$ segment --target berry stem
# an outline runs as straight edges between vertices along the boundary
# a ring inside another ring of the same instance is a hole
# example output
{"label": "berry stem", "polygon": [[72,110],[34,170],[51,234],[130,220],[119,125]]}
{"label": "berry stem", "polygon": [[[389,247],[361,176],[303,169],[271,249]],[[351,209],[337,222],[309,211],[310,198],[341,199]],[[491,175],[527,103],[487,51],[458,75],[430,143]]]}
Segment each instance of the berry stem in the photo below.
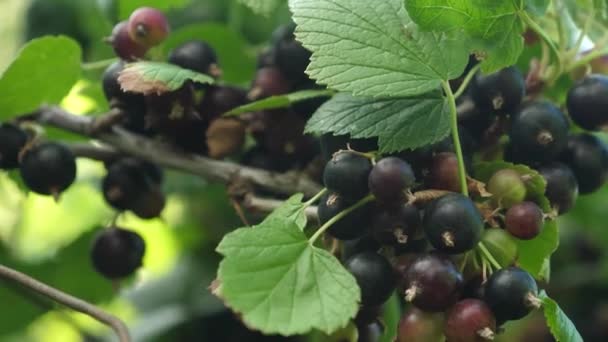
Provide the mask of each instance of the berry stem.
{"label": "berry stem", "polygon": [[317,201],[319,200],[319,198],[323,196],[328,190],[327,188],[324,188],[320,191],[310,199],[307,201],[303,203],[304,207],[305,208],[313,204]]}
{"label": "berry stem", "polygon": [[127,342],[131,341],[127,327],[123,321],[116,317],[102,310],[96,306],[47,285],[20,272],[0,264],[0,278],[15,282],[22,286],[27,288],[35,292],[43,295],[76,311],[83,313],[104,324],[112,328],[118,337],[120,342]]}
{"label": "berry stem", "polygon": [[374,195],[369,194],[351,206],[345,209],[333,217],[324,224],[313,234],[309,240],[309,243],[312,244],[328,229],[335,223],[347,215],[351,212],[374,200]]}
{"label": "berry stem", "polygon": [[562,61],[562,57],[558,49],[552,40],[547,34],[525,11],[520,11],[520,17],[525,24],[531,29],[538,34],[549,47],[555,56],[556,67],[552,74],[548,79],[549,84],[553,83],[561,74],[563,70]]}
{"label": "berry stem", "polygon": [[484,258],[487,259],[492,266],[497,269],[501,269],[503,267],[496,260],[489,251],[483,243],[484,242],[479,242],[478,245],[479,250],[482,252]]}
{"label": "berry stem", "polygon": [[454,94],[454,98],[456,99],[460,97],[466,90],[468,85],[477,72],[480,68],[482,64],[478,64],[471,68],[471,69],[463,80],[461,84],[457,90]]}
{"label": "berry stem", "polygon": [[458,174],[462,195],[469,196],[468,189],[464,160],[460,140],[458,129],[458,123],[457,112],[454,93],[452,91],[447,81],[443,81],[442,84],[444,90],[450,107],[451,125],[451,132],[453,140],[454,147],[456,154],[458,162]]}

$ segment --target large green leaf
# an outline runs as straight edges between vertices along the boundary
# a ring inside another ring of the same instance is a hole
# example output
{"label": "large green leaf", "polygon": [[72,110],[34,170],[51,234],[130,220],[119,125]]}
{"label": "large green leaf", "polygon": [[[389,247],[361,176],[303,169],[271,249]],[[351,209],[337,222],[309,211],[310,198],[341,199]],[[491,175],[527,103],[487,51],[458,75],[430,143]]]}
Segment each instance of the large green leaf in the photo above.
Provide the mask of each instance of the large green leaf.
{"label": "large green leaf", "polygon": [[446,99],[438,92],[433,92],[410,98],[382,99],[357,98],[343,93],[335,96],[320,107],[307,124],[306,131],[318,133],[333,133],[337,135],[348,134],[355,138],[379,137],[379,147],[382,152],[391,152],[428,145],[443,139],[449,133],[449,107]]}
{"label": "large green leaf", "polygon": [[307,222],[307,218],[304,211],[306,209],[306,205],[302,202],[303,194],[299,193],[294,195],[293,195],[264,219],[264,224],[274,225],[274,221],[278,221],[278,225],[279,224],[286,219],[293,221],[302,231],[306,226]]}
{"label": "large green leaf", "polygon": [[240,34],[224,25],[216,23],[204,23],[185,26],[175,30],[171,34],[163,44],[162,49],[165,55],[168,55],[172,49],[183,43],[193,40],[203,40],[212,46],[217,53],[219,66],[222,70],[222,79],[230,83],[244,83],[250,81],[255,70],[255,59],[253,54],[249,53],[248,44]]}
{"label": "large green leaf", "polygon": [[156,62],[135,62],[127,65],[120,74],[118,80],[125,91],[147,94],[155,93],[159,94],[179,89],[186,81],[192,81],[200,83],[213,83],[214,80],[210,76],[203,74],[171,64]]}
{"label": "large green leaf", "polygon": [[470,46],[472,51],[483,57],[482,70],[489,72],[514,64],[523,50],[523,41],[522,34],[524,27],[519,15],[520,10],[518,2],[511,1],[459,0],[409,0],[404,2],[409,14],[416,23],[426,30],[441,31],[451,31],[463,29],[471,41]]}
{"label": "large green leaf", "polygon": [[80,66],[81,60],[81,50],[78,44],[72,39],[62,36],[48,36],[32,40],[25,45],[10,66],[5,70],[0,79],[0,119],[5,120],[34,110],[42,104],[58,104],[70,90],[79,77],[81,70]]}
{"label": "large green leaf", "polygon": [[561,309],[557,303],[547,295],[544,290],[540,292],[539,296],[542,302],[543,311],[548,326],[552,334],[558,342],[583,342],[583,339],[572,322]]}
{"label": "large green leaf", "polygon": [[347,325],[357,312],[360,298],[360,291],[354,278],[339,262],[335,257],[326,251],[313,246],[302,231],[292,220],[285,218],[281,220],[277,218],[271,221],[252,228],[242,228],[225,236],[216,250],[225,256],[219,267],[220,294],[228,306],[242,315],[243,321],[249,326],[268,334],[293,335],[307,333],[315,328],[328,334]]}
{"label": "large green leaf", "polygon": [[430,32],[420,32],[415,24],[409,19],[402,0],[369,1],[351,0],[290,0],[290,7],[293,13],[293,18],[297,25],[296,36],[312,53],[311,62],[306,72],[319,83],[327,85],[331,88],[352,93],[356,95],[375,97],[410,96],[426,93],[439,87],[441,81],[457,77],[462,73],[468,60],[468,52],[462,35]]}

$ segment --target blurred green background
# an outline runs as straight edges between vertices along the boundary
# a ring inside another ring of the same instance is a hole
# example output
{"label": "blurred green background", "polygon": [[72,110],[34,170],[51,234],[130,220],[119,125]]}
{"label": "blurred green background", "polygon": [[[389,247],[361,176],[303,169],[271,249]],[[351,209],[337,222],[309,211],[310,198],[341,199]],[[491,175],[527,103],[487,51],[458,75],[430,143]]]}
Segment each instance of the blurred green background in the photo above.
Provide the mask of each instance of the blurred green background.
{"label": "blurred green background", "polygon": [[[135,276],[116,287],[92,271],[88,258],[89,248],[95,232],[113,218],[113,212],[104,202],[99,189],[104,170],[100,163],[80,159],[78,166],[78,182],[64,193],[59,204],[48,198],[25,192],[12,173],[0,173],[0,261],[65,291],[100,305],[128,322],[136,341],[239,341],[284,340],[248,332],[207,290],[219,260],[213,249],[225,233],[241,225],[227,199],[224,187],[184,174],[168,172],[164,188],[169,198],[161,219],[141,220],[129,214],[120,217],[119,224],[139,232],[146,239],[147,251],[143,267]],[[218,52],[226,83],[248,85],[255,68],[255,58],[276,26],[290,19],[285,5],[270,17],[259,17],[232,0],[0,0],[0,70],[4,70],[26,40],[45,34],[66,34],[79,41],[84,50],[85,63],[113,58],[113,52],[102,41],[117,21],[126,18],[134,8],[145,5],[161,8],[168,14],[173,30],[170,39],[151,53],[160,60],[177,44],[192,38],[208,40]],[[608,246],[608,187],[596,194],[580,198],[574,210],[560,219],[561,245],[553,259],[551,284],[545,287],[576,323],[587,341],[608,341],[608,258],[604,246]],[[11,284],[0,281],[0,342],[19,341],[104,341],[113,339],[108,329],[83,315],[74,313]],[[100,112],[107,108],[98,79],[103,68],[84,71],[82,78],[63,102],[65,109],[85,115]],[[509,329],[504,341],[551,341],[540,315],[532,315]],[[52,138],[75,139],[81,138],[50,129],[47,133]],[[569,82],[552,91],[557,99],[564,94]],[[525,53],[520,64],[525,68],[530,57]]]}

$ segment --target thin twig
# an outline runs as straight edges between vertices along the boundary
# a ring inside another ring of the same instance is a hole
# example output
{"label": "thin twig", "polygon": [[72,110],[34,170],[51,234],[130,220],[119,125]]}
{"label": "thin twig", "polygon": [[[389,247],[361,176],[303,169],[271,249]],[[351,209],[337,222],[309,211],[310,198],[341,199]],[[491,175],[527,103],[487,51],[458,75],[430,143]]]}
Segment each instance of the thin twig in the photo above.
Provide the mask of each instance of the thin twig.
{"label": "thin twig", "polygon": [[83,313],[112,328],[118,337],[120,342],[127,342],[131,341],[127,327],[124,322],[115,316],[105,312],[96,306],[47,285],[20,272],[0,264],[0,278],[15,282],[29,289],[47,297],[76,311]]}
{"label": "thin twig", "polygon": [[[250,193],[245,196],[243,201],[243,205],[247,210],[252,211],[268,212],[272,211],[282,205],[284,201],[273,199],[260,197]],[[318,220],[317,211],[317,206],[308,206],[304,211],[306,216],[309,221],[314,221]]]}

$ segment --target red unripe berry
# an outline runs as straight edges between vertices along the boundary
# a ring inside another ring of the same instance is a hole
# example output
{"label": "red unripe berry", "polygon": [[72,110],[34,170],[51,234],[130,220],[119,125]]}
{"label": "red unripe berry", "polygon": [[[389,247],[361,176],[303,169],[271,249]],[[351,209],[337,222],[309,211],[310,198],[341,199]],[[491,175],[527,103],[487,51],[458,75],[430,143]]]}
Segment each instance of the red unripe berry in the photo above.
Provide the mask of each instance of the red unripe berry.
{"label": "red unripe berry", "polygon": [[167,37],[170,31],[169,24],[164,14],[160,11],[156,9],[148,7],[140,7],[133,12],[130,17],[128,23],[128,31],[131,38],[138,43],[148,48],[159,44]]}
{"label": "red unripe berry", "polygon": [[116,55],[120,58],[127,61],[133,61],[142,58],[147,52],[148,48],[139,44],[131,38],[128,32],[128,25],[126,20],[115,25],[112,31],[112,34],[108,40],[108,41],[112,46]]}

